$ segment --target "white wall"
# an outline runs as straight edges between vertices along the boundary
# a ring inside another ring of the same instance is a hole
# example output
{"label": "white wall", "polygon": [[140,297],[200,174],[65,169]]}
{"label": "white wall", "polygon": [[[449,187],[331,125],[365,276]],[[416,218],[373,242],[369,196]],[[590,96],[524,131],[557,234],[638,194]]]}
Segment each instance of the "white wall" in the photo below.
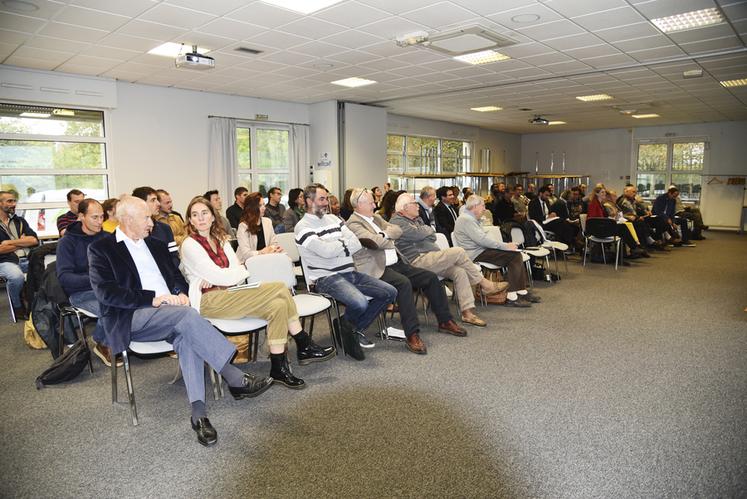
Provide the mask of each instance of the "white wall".
{"label": "white wall", "polygon": [[[324,184],[332,194],[339,195],[339,162],[338,139],[337,110],[337,101],[327,101],[309,105],[310,131],[310,161],[314,166],[314,172],[313,181]],[[325,155],[329,162],[329,165],[319,165]]]}
{"label": "white wall", "polygon": [[386,162],[386,156],[387,114],[385,108],[345,103],[344,124],[344,169],[342,177],[346,187],[362,187],[383,186],[387,179]]}

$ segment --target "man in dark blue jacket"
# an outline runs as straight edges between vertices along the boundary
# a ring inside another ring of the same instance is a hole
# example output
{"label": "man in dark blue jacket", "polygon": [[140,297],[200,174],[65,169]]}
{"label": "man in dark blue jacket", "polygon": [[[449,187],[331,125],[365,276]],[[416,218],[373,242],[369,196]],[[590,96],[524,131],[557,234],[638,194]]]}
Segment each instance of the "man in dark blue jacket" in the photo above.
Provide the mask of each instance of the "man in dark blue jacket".
{"label": "man in dark blue jacket", "polygon": [[679,190],[676,186],[671,186],[666,193],[659,195],[654,201],[652,209],[653,214],[666,220],[668,225],[674,230],[675,224],[679,225],[681,234],[681,243],[675,243],[676,246],[682,246],[693,247],[696,245],[690,241],[691,234],[686,219],[675,216],[676,210],[676,199],[679,194]]}
{"label": "man in dark blue jacket", "polygon": [[[77,206],[78,220],[67,226],[64,237],[60,239],[56,252],[56,272],[61,285],[68,297],[70,304],[90,312],[98,317],[100,314],[98,302],[92,289],[89,274],[87,253],[89,245],[106,235],[102,230],[103,218],[103,208],[97,200],[89,198],[81,201]],[[98,321],[93,333],[94,346],[93,351],[102,361],[106,366],[111,366],[111,354],[105,343],[105,337],[103,328]]]}
{"label": "man in dark blue jacket", "polygon": [[90,245],[88,254],[91,284],[100,305],[100,318],[111,353],[115,355],[127,349],[131,341],[168,341],[177,353],[192,411],[191,424],[200,444],[207,446],[217,442],[217,434],[206,415],[204,368],[205,363],[221,374],[228,384],[230,393],[237,399],[255,396],[265,391],[272,384],[272,378],[260,378],[243,372],[230,363],[236,352],[236,348],[189,304],[187,283],[174,264],[165,244],[149,235],[153,225],[152,212],[143,201],[131,196],[123,196],[117,205],[117,217],[120,223],[114,234],[108,234]]}

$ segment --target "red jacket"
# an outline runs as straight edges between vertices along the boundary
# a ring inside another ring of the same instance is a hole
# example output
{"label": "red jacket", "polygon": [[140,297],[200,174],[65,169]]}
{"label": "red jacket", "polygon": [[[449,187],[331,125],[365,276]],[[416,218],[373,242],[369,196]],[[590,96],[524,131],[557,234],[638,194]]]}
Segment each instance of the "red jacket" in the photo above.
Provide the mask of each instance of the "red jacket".
{"label": "red jacket", "polygon": [[589,202],[588,207],[588,218],[606,218],[607,216],[605,211],[603,207],[596,198]]}

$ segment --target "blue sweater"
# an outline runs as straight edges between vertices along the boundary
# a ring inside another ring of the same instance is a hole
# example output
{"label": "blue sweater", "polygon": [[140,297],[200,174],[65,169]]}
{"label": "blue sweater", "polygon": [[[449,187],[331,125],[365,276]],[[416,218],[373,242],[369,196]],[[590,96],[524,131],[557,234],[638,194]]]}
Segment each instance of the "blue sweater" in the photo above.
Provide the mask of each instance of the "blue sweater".
{"label": "blue sweater", "polygon": [[104,231],[89,236],[83,232],[81,222],[77,221],[68,226],[64,235],[58,243],[56,253],[56,272],[63,289],[68,296],[78,292],[92,290],[89,274],[87,250],[90,244],[106,235]]}

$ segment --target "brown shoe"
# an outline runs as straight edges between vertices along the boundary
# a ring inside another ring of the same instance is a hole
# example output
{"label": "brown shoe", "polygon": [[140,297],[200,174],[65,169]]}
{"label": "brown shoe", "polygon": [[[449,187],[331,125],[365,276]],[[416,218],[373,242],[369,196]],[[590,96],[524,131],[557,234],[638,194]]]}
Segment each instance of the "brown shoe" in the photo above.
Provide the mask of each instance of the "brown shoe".
{"label": "brown shoe", "polygon": [[457,325],[452,319],[448,321],[443,323],[438,324],[438,330],[446,332],[455,336],[463,337],[467,335],[467,331],[462,327]]}
{"label": "brown shoe", "polygon": [[509,283],[505,281],[501,282],[494,282],[492,287],[486,288],[482,288],[482,291],[485,296],[488,296],[499,293],[506,290],[509,286]]}
{"label": "brown shoe", "polygon": [[484,320],[480,319],[477,315],[471,312],[463,312],[461,318],[462,322],[475,326],[480,327],[484,327],[488,324]]}
{"label": "brown shoe", "polygon": [[[111,352],[109,348],[105,345],[99,343],[95,343],[93,350],[93,352],[107,367],[111,367]],[[123,361],[118,359],[116,364],[117,368],[123,366]]]}
{"label": "brown shoe", "polygon": [[427,350],[426,346],[417,333],[413,333],[413,334],[406,338],[406,345],[409,350],[414,353],[419,354],[427,354]]}

